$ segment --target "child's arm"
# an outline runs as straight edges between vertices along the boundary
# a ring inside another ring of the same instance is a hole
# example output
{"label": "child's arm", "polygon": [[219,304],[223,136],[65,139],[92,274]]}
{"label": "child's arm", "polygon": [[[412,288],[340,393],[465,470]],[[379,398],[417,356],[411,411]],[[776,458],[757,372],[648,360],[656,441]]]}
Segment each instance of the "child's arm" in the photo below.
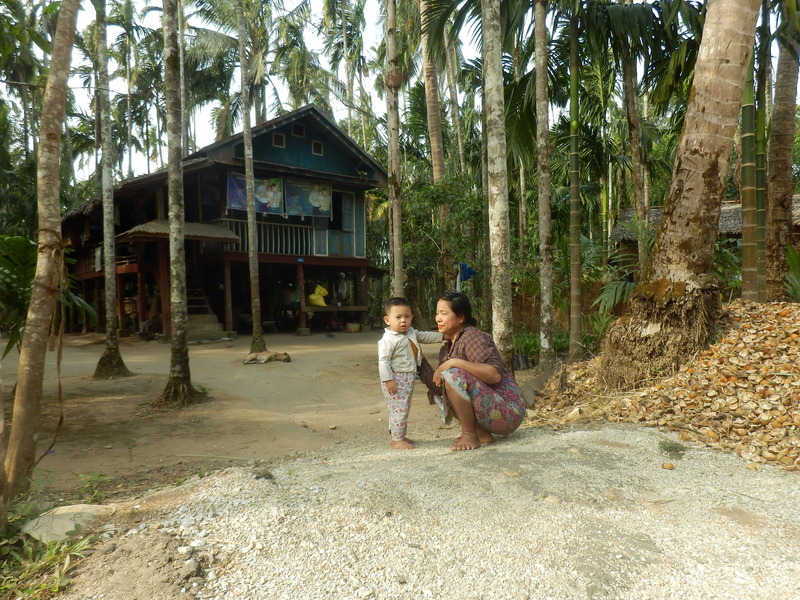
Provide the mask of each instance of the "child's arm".
{"label": "child's arm", "polygon": [[441,343],[443,340],[443,334],[439,332],[427,331],[423,331],[417,330],[416,335],[417,339],[420,343],[427,344]]}
{"label": "child's arm", "polygon": [[393,345],[391,340],[384,337],[378,342],[378,366],[380,379],[386,386],[386,391],[393,395],[397,392],[397,386],[393,376],[393,371],[391,367],[391,362],[393,350]]}

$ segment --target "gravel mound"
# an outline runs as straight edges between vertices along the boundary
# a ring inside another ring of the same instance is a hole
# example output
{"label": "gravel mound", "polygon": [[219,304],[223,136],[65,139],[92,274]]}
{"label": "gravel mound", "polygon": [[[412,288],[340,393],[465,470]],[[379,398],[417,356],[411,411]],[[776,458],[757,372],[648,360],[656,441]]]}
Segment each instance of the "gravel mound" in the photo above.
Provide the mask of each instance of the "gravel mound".
{"label": "gravel mound", "polygon": [[[375,446],[358,449],[337,449],[292,458],[264,467],[234,468],[188,482],[173,492],[177,503],[159,522],[139,525],[140,537],[151,527],[181,540],[182,560],[203,563],[204,578],[184,585],[178,598],[283,600],[449,598],[506,600],[537,599],[751,599],[800,597],[800,481],[797,474],[767,465],[754,470],[733,454],[682,445],[674,434],[638,426],[609,424],[601,427],[554,430],[529,428],[475,452],[452,452],[441,441],[421,442],[417,451],[400,452]],[[69,598],[131,598],[124,593],[75,596]]]}

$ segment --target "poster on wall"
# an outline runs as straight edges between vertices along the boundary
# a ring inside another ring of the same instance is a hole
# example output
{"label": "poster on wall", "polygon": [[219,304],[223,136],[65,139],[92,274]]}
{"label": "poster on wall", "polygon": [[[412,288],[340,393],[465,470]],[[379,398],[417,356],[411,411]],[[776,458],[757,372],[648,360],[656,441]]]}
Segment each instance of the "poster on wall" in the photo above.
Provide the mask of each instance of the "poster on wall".
{"label": "poster on wall", "polygon": [[[283,180],[279,178],[256,179],[255,187],[256,212],[271,214],[283,214]],[[246,190],[245,177],[242,173],[229,172],[228,177],[227,208],[246,210]]]}
{"label": "poster on wall", "polygon": [[286,179],[285,184],[286,214],[291,215],[331,217],[332,190],[330,185],[318,182]]}
{"label": "poster on wall", "polygon": [[283,180],[280,178],[270,178],[256,181],[255,195],[256,203],[256,211],[271,214],[282,214],[283,210]]}

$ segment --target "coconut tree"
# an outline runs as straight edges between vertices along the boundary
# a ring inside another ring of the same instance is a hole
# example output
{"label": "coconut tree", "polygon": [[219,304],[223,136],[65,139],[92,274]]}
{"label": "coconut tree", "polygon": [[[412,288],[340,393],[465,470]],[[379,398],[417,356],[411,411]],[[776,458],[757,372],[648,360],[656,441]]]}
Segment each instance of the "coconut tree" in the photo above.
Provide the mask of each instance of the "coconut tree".
{"label": "coconut tree", "polygon": [[728,172],[728,160],[740,114],[745,74],[751,59],[760,0],[711,0],[708,9],[683,131],[674,166],[672,182],[663,214],[658,227],[655,244],[642,279],[631,297],[629,314],[612,324],[604,341],[600,372],[603,382],[617,387],[634,385],[657,373],[671,372],[688,357],[709,343],[721,308],[717,284],[711,273],[722,196]]}
{"label": "coconut tree", "polygon": [[34,282],[37,293],[33,294],[29,305],[20,353],[13,413],[4,464],[5,477],[3,495],[5,501],[18,497],[29,490],[35,462],[41,407],[45,359],[56,299],[64,274],[60,202],[61,136],[64,118],[71,57],[79,4],[79,0],[64,0],[60,7],[41,112],[38,151],[37,199],[39,224],[38,257]]}
{"label": "coconut tree", "polygon": [[171,359],[169,376],[164,390],[154,404],[163,407],[181,407],[193,403],[199,396],[191,382],[187,337],[187,302],[186,283],[183,187],[183,167],[180,68],[180,54],[178,44],[178,25],[179,13],[177,0],[164,0],[162,15],[162,31],[164,39],[164,83],[167,121],[168,193],[170,284]]}
{"label": "coconut tree", "polygon": [[100,103],[100,135],[102,147],[102,173],[103,239],[106,340],[105,349],[99,360],[94,374],[95,378],[127,377],[133,374],[126,367],[119,350],[117,307],[116,262],[116,240],[114,222],[114,204],[112,162],[111,117],[110,111],[107,37],[105,0],[94,0],[94,4],[97,16],[95,32],[97,40],[97,54],[99,59],[98,96]]}

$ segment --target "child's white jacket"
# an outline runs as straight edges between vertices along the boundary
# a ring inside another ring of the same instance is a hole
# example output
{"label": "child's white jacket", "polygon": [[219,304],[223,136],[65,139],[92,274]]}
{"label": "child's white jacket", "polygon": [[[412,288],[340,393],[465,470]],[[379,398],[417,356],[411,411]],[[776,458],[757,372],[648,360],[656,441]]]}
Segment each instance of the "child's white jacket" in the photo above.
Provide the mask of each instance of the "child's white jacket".
{"label": "child's white jacket", "polygon": [[[441,343],[444,337],[440,332],[421,331],[411,328],[405,333],[398,333],[387,327],[378,345],[378,366],[381,381],[392,381],[394,372],[416,372],[418,367],[421,363],[423,355],[419,344],[434,343]],[[416,362],[410,342],[412,340],[418,349]]]}

